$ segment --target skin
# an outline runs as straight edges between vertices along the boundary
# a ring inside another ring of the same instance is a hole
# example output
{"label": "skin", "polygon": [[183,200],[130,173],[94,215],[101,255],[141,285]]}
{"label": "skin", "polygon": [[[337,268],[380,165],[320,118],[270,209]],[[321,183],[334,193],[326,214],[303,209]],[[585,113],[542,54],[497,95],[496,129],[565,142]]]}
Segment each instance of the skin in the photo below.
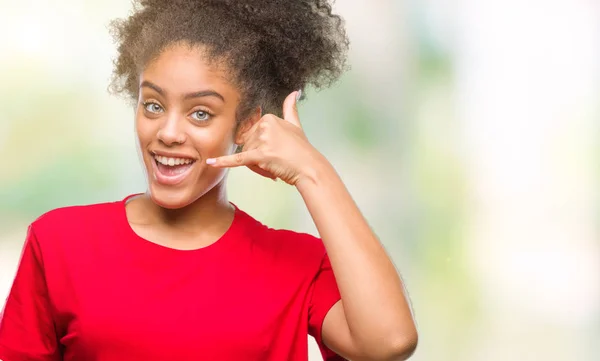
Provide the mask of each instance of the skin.
{"label": "skin", "polygon": [[[166,50],[143,70],[140,81],[141,89],[136,114],[136,129],[143,160],[148,174],[149,192],[144,196],[133,199],[127,206],[128,219],[136,232],[150,241],[179,249],[193,249],[209,245],[214,242],[227,230],[233,219],[233,209],[227,200],[224,180],[227,168],[245,166],[263,176],[284,181],[297,189],[303,198],[327,250],[342,298],[328,313],[323,324],[323,340],[332,350],[346,358],[354,360],[405,360],[414,352],[417,342],[417,332],[403,284],[393,264],[332,166],[309,142],[302,129],[296,106],[297,92],[290,93],[283,105],[283,119],[270,114],[260,115],[260,107],[237,128],[234,115],[241,96],[234,85],[226,80],[226,69],[218,69],[203,62],[202,48],[174,45]],[[174,186],[161,185],[153,176],[153,151],[176,152],[196,160],[191,174],[184,182]],[[223,97],[207,96],[186,99],[185,94],[208,89],[218,93]],[[199,109],[214,114],[206,121],[198,122],[197,118],[207,118]],[[234,154],[236,144],[244,144],[244,152]],[[158,106],[148,104],[155,101]]]}
{"label": "skin", "polygon": [[[161,56],[147,65],[140,77],[140,88],[135,120],[137,138],[141,156],[147,173],[148,191],[145,196],[133,199],[127,206],[127,214],[133,229],[141,236],[153,242],[176,249],[193,249],[208,246],[224,234],[232,222],[234,211],[227,199],[225,184],[226,170],[209,167],[206,163],[207,158],[233,153],[236,147],[235,131],[236,125],[235,114],[240,95],[235,86],[226,81],[224,72],[209,67],[204,63],[201,49],[193,49],[178,44],[163,52]],[[182,183],[175,186],[162,185],[155,179],[153,166],[154,158],[152,152],[176,153],[195,160],[191,175]],[[221,95],[223,100],[217,96],[185,97],[203,90],[211,90]],[[207,116],[201,112],[212,113],[208,120],[199,121]],[[246,124],[252,123],[253,119],[248,119]]]}

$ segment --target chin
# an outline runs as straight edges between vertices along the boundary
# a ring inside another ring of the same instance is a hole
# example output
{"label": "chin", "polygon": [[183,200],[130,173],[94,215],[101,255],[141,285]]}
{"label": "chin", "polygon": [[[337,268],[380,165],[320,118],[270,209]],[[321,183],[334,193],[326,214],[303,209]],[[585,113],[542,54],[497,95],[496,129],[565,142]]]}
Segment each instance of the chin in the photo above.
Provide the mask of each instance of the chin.
{"label": "chin", "polygon": [[184,208],[192,204],[201,198],[211,194],[217,194],[219,184],[223,184],[225,180],[224,174],[222,174],[212,180],[203,179],[191,184],[179,184],[175,186],[161,184],[155,180],[150,179],[148,188],[151,200],[157,205],[163,208],[172,210]]}
{"label": "chin", "polygon": [[150,183],[149,192],[151,200],[157,205],[166,209],[181,209],[191,204],[203,195],[201,194],[194,197],[193,193],[186,189],[164,189],[164,187],[154,185]]}

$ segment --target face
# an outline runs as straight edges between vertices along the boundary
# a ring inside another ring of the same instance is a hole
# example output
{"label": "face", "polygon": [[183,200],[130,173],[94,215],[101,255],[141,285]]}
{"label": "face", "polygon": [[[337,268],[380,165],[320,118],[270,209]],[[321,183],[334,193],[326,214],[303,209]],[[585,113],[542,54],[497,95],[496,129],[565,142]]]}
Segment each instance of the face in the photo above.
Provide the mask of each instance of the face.
{"label": "face", "polygon": [[157,58],[148,64],[140,76],[140,92],[136,113],[136,130],[140,149],[147,174],[150,194],[154,202],[162,207],[172,209],[185,207],[201,197],[218,185],[222,186],[226,171],[211,167],[206,164],[206,159],[231,154],[235,151],[236,110],[241,96],[236,88],[226,80],[224,73],[206,63],[200,49],[192,49],[186,46],[175,45],[167,49]]}

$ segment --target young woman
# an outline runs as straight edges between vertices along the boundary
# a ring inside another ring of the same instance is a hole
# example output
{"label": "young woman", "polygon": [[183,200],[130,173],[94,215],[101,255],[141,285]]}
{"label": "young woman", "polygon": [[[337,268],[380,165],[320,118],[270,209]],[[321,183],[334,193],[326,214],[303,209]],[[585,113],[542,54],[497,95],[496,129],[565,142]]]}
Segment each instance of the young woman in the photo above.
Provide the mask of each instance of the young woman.
{"label": "young woman", "polygon": [[[118,48],[113,89],[134,101],[137,139],[148,180],[148,192],[110,203],[68,207],[50,211],[31,224],[15,280],[0,320],[0,359],[5,361],[96,360],[101,361],[210,360],[307,360],[307,333],[315,337],[325,360],[404,360],[412,354],[417,344],[417,333],[400,276],[329,162],[309,143],[302,129],[296,105],[306,85],[323,86],[335,80],[343,71],[348,43],[341,19],[332,13],[330,4],[323,0],[181,0],[140,0],[131,16],[112,24]],[[245,166],[264,177],[285,181],[301,193],[321,237],[266,227],[228,201],[225,186],[227,168]]]}

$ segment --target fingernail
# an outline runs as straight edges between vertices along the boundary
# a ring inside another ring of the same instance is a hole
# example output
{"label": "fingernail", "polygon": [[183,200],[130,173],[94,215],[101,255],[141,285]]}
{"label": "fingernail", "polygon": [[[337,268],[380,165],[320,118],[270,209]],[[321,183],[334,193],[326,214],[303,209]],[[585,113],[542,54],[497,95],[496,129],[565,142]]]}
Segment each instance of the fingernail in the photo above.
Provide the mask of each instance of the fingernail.
{"label": "fingernail", "polygon": [[296,103],[299,99],[300,101],[300,99],[302,95],[302,89],[300,89],[297,91],[296,98]]}
{"label": "fingernail", "polygon": [[208,158],[207,160],[206,158],[206,163],[210,165],[215,164],[216,162],[216,158]]}

